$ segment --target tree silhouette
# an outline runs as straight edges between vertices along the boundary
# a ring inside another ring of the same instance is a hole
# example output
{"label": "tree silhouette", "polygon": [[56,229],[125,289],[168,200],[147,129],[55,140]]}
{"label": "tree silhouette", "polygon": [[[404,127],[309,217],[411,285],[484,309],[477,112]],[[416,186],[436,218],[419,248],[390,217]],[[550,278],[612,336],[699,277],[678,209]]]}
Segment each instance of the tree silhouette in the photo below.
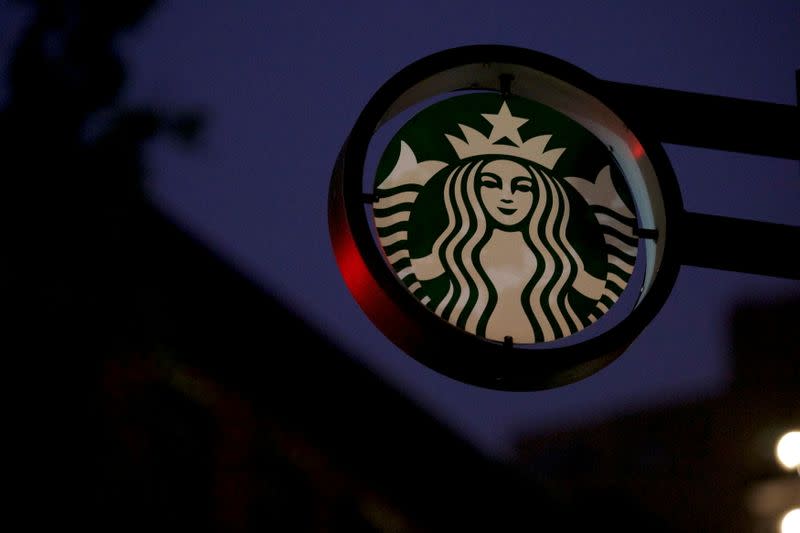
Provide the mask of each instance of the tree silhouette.
{"label": "tree silhouette", "polygon": [[[100,491],[76,492],[81,480],[98,480],[95,453],[102,439],[100,379],[104,361],[122,351],[147,350],[152,341],[148,315],[152,314],[152,285],[146,280],[145,265],[155,260],[148,225],[153,213],[143,192],[147,171],[144,156],[144,143],[166,133],[191,142],[201,128],[198,115],[145,108],[127,109],[118,102],[127,76],[116,46],[117,37],[140,22],[157,4],[152,0],[99,1],[83,0],[43,0],[24,2],[30,10],[25,28],[7,66],[7,100],[0,114],[2,202],[2,263],[4,303],[11,319],[5,321],[5,353],[16,390],[25,452],[33,452],[28,488],[37,501],[64,502],[63,508],[81,512],[88,501],[95,500]],[[83,505],[73,503],[69,495],[80,495]]]}

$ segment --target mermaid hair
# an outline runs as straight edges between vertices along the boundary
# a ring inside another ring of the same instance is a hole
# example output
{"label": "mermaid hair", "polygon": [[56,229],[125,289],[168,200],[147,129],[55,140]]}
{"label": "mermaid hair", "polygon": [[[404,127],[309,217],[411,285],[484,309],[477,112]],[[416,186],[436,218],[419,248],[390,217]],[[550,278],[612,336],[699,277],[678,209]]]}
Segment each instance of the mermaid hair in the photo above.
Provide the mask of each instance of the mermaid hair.
{"label": "mermaid hair", "polygon": [[[446,179],[444,187],[444,202],[447,215],[447,226],[433,244],[432,253],[436,254],[450,278],[449,290],[436,307],[437,315],[457,326],[485,337],[487,324],[497,302],[497,293],[479,260],[480,249],[489,241],[491,220],[478,198],[478,178],[483,167],[493,159],[481,158],[466,161],[452,169]],[[573,310],[568,299],[568,293],[582,265],[581,260],[567,240],[566,229],[570,214],[568,197],[562,185],[554,177],[526,162],[533,184],[532,192],[538,200],[523,227],[523,237],[537,260],[535,273],[522,291],[521,303],[534,332],[533,342],[551,341],[583,329],[584,323]],[[481,206],[478,210],[469,206]]]}

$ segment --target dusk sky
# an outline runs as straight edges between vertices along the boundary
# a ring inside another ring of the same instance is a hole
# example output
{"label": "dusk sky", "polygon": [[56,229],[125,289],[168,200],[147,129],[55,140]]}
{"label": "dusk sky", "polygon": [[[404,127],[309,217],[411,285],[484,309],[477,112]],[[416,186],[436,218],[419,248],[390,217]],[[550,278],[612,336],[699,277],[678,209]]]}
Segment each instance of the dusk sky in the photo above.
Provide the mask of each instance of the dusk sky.
{"label": "dusk sky", "polygon": [[[797,0],[644,2],[628,0],[613,1],[375,2],[199,2],[186,0],[162,2],[140,25],[118,42],[130,76],[124,94],[125,103],[200,111],[207,121],[199,142],[191,149],[160,139],[150,145],[148,187],[155,202],[181,225],[349,352],[357,360],[489,455],[509,458],[517,439],[571,424],[587,423],[659,405],[671,405],[712,395],[726,386],[731,374],[729,317],[738,303],[771,301],[800,292],[798,281],[683,266],[672,294],[654,320],[620,358],[593,376],[560,388],[534,392],[499,392],[464,384],[430,370],[399,350],[368,320],[347,290],[334,261],[327,225],[327,196],[333,162],[364,105],[381,85],[404,66],[437,51],[470,44],[501,44],[523,47],[554,56],[607,80],[786,104],[796,104],[795,70],[800,67],[800,4]],[[665,144],[688,211],[800,225],[800,169],[796,161]],[[0,8],[0,56],[4,65],[25,18],[25,6],[5,3]],[[796,253],[797,243],[787,243],[786,253]],[[289,351],[286,356],[302,357],[302,351]]]}

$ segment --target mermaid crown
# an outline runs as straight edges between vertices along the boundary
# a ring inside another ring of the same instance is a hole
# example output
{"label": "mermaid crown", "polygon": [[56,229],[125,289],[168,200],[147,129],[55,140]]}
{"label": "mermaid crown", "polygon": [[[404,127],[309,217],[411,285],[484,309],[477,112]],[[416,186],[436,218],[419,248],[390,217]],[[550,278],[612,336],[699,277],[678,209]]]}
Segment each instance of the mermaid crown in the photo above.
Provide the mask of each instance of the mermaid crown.
{"label": "mermaid crown", "polygon": [[[512,116],[505,100],[497,114],[481,114],[485,119],[492,124],[492,130],[488,138],[471,127],[459,124],[464,140],[445,133],[447,139],[460,159],[476,156],[487,155],[506,155],[531,161],[552,170],[565,148],[545,149],[552,135],[542,135],[531,138],[523,142],[519,133],[519,129],[528,119]],[[508,139],[512,144],[497,142],[503,139]]]}

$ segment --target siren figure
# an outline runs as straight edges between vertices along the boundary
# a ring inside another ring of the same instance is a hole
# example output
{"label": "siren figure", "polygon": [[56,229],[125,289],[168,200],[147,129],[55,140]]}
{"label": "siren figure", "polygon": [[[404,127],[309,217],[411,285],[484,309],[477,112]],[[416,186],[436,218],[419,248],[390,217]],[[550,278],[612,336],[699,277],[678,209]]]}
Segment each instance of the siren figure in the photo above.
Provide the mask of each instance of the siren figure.
{"label": "siren figure", "polygon": [[[466,331],[499,342],[509,337],[516,343],[546,342],[574,334],[597,320],[618,299],[632,271],[636,253],[632,231],[635,218],[619,200],[617,212],[596,214],[601,227],[616,227],[603,235],[612,246],[616,265],[603,280],[589,273],[580,254],[568,238],[567,228],[573,212],[568,187],[583,196],[589,206],[596,202],[594,196],[607,195],[613,188],[607,166],[593,182],[579,178],[556,178],[551,172],[564,148],[544,150],[551,136],[545,134],[523,142],[517,129],[528,119],[512,116],[505,102],[498,113],[482,115],[494,126],[488,138],[469,126],[459,125],[464,138],[446,135],[459,160],[449,165],[439,161],[418,162],[411,148],[402,141],[399,159],[393,171],[378,187],[380,199],[374,206],[380,240],[390,263],[408,289],[441,318]],[[409,237],[407,223],[416,197],[428,183],[440,183],[444,183],[441,195],[448,222],[426,255],[411,257],[406,242]],[[424,282],[446,278],[447,291],[435,299],[425,292]],[[594,302],[594,306],[575,305],[580,300]],[[609,235],[612,231],[627,241]],[[498,143],[499,138],[512,141]]]}

